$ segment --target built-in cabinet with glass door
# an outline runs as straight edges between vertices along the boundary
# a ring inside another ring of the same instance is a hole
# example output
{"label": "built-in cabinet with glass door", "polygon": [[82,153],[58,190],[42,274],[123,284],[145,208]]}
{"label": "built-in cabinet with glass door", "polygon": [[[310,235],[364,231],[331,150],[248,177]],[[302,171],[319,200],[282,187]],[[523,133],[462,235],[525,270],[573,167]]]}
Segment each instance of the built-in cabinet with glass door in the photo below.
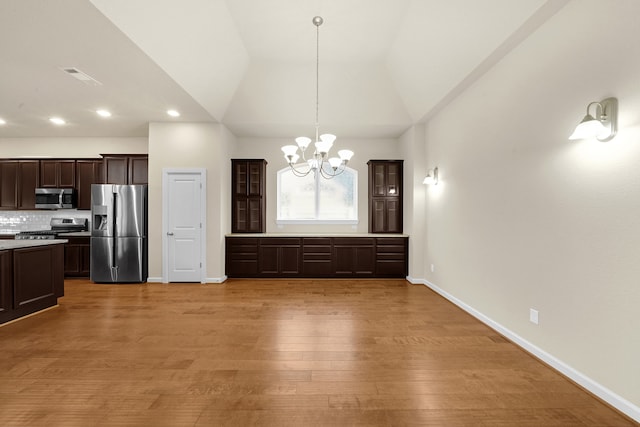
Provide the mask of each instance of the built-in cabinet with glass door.
{"label": "built-in cabinet with glass door", "polygon": [[266,188],[265,181],[265,174],[267,162],[263,159],[232,159],[232,233],[263,233],[265,230]]}
{"label": "built-in cabinet with glass door", "polygon": [[369,170],[369,233],[403,233],[403,213],[402,209],[403,199],[403,160],[371,160],[368,162]]}

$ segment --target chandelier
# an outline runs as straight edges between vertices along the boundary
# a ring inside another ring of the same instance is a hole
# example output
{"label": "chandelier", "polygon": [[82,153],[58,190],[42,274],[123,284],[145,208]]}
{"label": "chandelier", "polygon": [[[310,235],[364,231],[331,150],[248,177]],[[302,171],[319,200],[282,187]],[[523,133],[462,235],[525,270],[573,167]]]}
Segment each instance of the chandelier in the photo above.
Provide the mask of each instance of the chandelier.
{"label": "chandelier", "polygon": [[[286,145],[281,148],[284,154],[285,159],[289,165],[294,175],[301,177],[306,176],[311,173],[318,174],[327,179],[330,179],[344,172],[346,165],[354,153],[349,150],[342,150],[338,151],[338,157],[329,157],[329,151],[332,147],[335,140],[336,136],[332,134],[325,134],[319,135],[319,28],[323,21],[323,17],[315,16],[312,21],[316,28],[316,110],[314,151],[310,158],[305,157],[305,152],[312,140],[308,137],[302,136],[295,139],[296,145]],[[303,162],[297,164],[301,158]],[[297,153],[299,148],[300,154]]]}

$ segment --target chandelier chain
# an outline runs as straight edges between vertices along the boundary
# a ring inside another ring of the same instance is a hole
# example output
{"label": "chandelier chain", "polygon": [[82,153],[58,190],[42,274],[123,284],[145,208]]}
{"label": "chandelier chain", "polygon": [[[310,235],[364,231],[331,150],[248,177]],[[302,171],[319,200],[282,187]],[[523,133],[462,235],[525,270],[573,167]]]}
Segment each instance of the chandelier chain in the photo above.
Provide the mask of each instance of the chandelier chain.
{"label": "chandelier chain", "polygon": [[[311,138],[301,137],[296,138],[297,146],[291,145],[287,145],[282,147],[286,160],[295,176],[304,177],[313,172],[318,177],[320,176],[326,179],[331,179],[336,176],[341,174],[346,170],[346,165],[354,154],[352,151],[343,149],[338,152],[339,157],[329,157],[329,152],[336,138],[334,134],[327,134],[319,135],[319,33],[319,28],[323,21],[322,17],[316,16],[312,21],[316,28],[316,90],[315,141],[312,155],[308,160],[305,155],[305,151],[311,142]],[[302,166],[298,169],[297,162],[302,157]],[[300,155],[296,154],[300,149]]]}
{"label": "chandelier chain", "polygon": [[320,25],[316,25],[316,33],[317,31],[316,38],[316,118],[315,122],[316,134],[316,141],[320,140],[319,139],[319,31]]}

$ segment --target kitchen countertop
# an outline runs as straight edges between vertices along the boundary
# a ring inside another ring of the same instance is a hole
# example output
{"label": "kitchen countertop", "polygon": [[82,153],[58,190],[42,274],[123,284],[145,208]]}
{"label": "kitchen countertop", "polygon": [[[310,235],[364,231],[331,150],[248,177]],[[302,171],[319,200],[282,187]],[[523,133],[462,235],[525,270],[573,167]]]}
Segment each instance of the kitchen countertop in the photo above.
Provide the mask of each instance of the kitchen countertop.
{"label": "kitchen countertop", "polygon": [[225,235],[228,237],[300,237],[410,237],[406,234],[403,234],[369,233],[233,233]]}
{"label": "kitchen countertop", "polygon": [[65,239],[48,239],[46,240],[0,240],[0,250],[9,250],[49,245],[62,244],[69,242]]}

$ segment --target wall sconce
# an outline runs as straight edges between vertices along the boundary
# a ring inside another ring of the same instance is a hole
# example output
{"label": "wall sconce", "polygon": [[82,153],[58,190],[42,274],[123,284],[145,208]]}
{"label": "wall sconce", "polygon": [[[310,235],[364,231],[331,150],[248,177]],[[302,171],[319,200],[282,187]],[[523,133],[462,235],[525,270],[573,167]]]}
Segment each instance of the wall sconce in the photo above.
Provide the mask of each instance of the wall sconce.
{"label": "wall sconce", "polygon": [[[618,102],[616,98],[608,98],[600,102],[592,102],[587,105],[587,113],[583,120],[578,125],[568,139],[572,140],[591,138],[595,138],[601,141],[608,141],[614,138],[617,132],[617,110]],[[589,111],[591,106],[595,106],[595,117],[591,115]]]}
{"label": "wall sconce", "polygon": [[437,185],[438,183],[438,169],[436,166],[433,170],[429,170],[427,175],[424,179],[422,184],[431,185]]}

